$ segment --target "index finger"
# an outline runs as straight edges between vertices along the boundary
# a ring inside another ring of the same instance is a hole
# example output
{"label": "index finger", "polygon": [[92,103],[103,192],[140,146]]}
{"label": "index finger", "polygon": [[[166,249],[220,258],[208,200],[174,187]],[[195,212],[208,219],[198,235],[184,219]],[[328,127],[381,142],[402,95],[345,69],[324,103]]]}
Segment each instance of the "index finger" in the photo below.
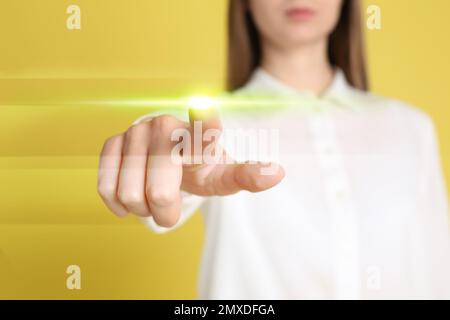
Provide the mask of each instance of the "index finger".
{"label": "index finger", "polygon": [[209,146],[215,148],[222,131],[222,127],[217,108],[217,104],[211,99],[207,97],[193,97],[189,102],[189,115],[190,127],[191,141],[193,148],[190,150],[193,157],[193,164],[203,164],[203,151]]}
{"label": "index finger", "polygon": [[195,97],[190,99],[188,103],[189,109],[189,118],[191,126],[191,129],[193,129],[196,123],[200,122],[202,125],[203,132],[209,129],[215,129],[221,131],[222,127],[217,107],[217,103],[212,99],[207,97]]}

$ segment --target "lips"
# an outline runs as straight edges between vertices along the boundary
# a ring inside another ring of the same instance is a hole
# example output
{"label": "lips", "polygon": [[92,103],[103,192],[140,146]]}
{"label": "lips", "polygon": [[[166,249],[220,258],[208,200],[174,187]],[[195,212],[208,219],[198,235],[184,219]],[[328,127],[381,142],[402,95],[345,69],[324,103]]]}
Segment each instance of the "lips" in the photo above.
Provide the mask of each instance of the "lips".
{"label": "lips", "polygon": [[289,19],[296,21],[303,21],[311,19],[315,14],[315,11],[311,9],[307,8],[293,8],[288,10],[287,10],[286,14]]}

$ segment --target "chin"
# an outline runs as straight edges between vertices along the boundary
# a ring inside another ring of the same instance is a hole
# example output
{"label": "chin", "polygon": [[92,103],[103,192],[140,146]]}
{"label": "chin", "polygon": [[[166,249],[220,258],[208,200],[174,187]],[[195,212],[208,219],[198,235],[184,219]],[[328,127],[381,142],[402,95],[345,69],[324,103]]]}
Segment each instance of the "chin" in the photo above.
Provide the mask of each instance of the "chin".
{"label": "chin", "polygon": [[287,39],[287,43],[288,43],[295,46],[313,44],[324,38],[324,36],[313,32],[309,32],[305,30],[306,31],[299,32],[294,35],[290,35]]}

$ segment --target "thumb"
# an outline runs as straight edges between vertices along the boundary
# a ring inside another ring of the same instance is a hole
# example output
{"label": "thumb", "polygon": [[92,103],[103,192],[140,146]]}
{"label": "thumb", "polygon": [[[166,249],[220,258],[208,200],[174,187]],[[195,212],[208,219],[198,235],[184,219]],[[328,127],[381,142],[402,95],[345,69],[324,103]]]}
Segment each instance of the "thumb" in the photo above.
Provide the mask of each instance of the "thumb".
{"label": "thumb", "polygon": [[283,179],[285,175],[284,170],[281,166],[275,163],[266,164],[256,163],[236,163],[238,164],[224,165],[223,168],[222,173],[216,176],[214,190],[220,195],[232,194],[244,190],[252,192],[259,192],[264,191],[273,187],[280,183]]}
{"label": "thumb", "polygon": [[243,164],[237,164],[235,170],[234,174],[236,182],[240,187],[241,189],[246,190],[252,192],[260,192],[271,188],[280,183],[283,179],[285,175],[284,170],[281,166],[275,163],[263,164],[260,163],[256,164],[245,163]]}

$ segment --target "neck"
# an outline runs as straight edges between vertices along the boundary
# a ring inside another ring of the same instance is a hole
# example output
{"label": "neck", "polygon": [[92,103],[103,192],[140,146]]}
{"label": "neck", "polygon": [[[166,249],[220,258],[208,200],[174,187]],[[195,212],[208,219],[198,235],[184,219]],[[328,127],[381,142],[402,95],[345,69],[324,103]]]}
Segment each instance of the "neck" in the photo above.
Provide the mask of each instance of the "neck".
{"label": "neck", "polygon": [[268,43],[263,43],[261,68],[287,85],[300,91],[309,91],[319,95],[326,90],[332,82],[334,75],[333,69],[328,59],[327,50],[327,41],[322,41],[315,44],[288,49],[273,46]]}

